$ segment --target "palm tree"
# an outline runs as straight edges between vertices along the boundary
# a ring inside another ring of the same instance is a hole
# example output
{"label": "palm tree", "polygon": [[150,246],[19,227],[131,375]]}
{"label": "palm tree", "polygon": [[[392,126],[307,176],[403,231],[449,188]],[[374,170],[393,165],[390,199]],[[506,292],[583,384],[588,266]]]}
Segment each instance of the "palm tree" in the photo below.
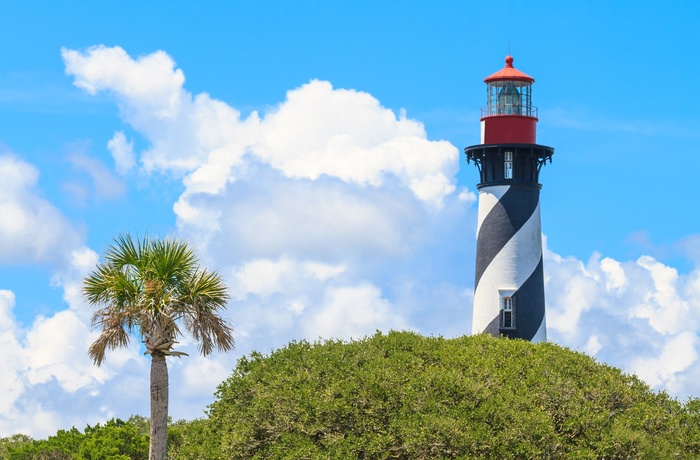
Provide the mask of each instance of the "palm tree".
{"label": "palm tree", "polygon": [[206,356],[216,348],[221,351],[231,350],[234,344],[232,327],[218,314],[220,309],[225,309],[228,298],[227,290],[220,275],[200,267],[192,249],[186,243],[173,239],[143,238],[134,240],[128,234],[118,236],[105,252],[104,261],[83,280],[83,294],[86,301],[95,308],[91,324],[101,329],[100,335],[89,348],[89,355],[97,366],[102,364],[107,350],[127,346],[132,335],[138,335],[146,346],[145,354],[151,354],[150,388],[151,400],[151,418],[149,460],[166,460],[167,447],[168,387],[167,356],[181,356],[187,354],[172,349],[185,328],[196,341],[200,352]]}

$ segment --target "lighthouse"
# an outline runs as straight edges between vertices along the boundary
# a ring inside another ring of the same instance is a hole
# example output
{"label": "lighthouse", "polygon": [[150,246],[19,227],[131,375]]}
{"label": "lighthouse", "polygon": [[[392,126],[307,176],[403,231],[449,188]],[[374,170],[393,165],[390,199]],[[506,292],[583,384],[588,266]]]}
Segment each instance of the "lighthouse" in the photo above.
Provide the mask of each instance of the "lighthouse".
{"label": "lighthouse", "polygon": [[543,261],[539,196],[541,188],[539,174],[542,166],[552,158],[554,148],[536,144],[537,108],[532,105],[532,92],[533,78],[514,68],[512,56],[506,56],[504,68],[486,78],[487,102],[481,111],[481,144],[465,147],[467,162],[474,162],[480,173],[478,209],[476,265],[472,330],[473,334],[484,333],[528,340],[535,342],[546,341],[546,330]]}

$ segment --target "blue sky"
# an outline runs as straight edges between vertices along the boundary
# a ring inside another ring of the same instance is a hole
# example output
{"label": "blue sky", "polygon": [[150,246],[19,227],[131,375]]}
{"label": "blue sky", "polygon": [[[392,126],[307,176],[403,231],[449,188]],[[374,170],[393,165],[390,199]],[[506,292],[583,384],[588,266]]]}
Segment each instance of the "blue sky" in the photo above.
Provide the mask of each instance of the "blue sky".
{"label": "blue sky", "polygon": [[218,383],[229,374],[238,357],[255,349],[265,352],[297,338],[353,338],[379,330],[409,328],[428,335],[458,336],[470,331],[475,248],[477,170],[464,162],[463,147],[479,143],[479,109],[485,103],[484,78],[503,67],[509,47],[516,67],[535,78],[533,101],[539,108],[538,142],[555,147],[554,161],[541,173],[549,340],[588,353],[682,399],[700,395],[700,266],[700,224],[694,200],[700,159],[694,152],[700,138],[697,85],[700,5],[690,2],[514,2],[124,2],[105,5],[92,2],[18,2],[0,5],[0,345],[10,357],[0,381],[0,436],[22,431],[40,437],[62,428],[147,412],[147,362],[136,345],[114,354],[101,369],[91,365],[84,350],[94,337],[79,291],[80,281],[112,238],[121,232],[175,235],[193,242],[205,263],[223,273],[234,296],[227,314],[237,331],[237,351],[208,358],[192,357],[171,363],[173,417],[201,417]]}

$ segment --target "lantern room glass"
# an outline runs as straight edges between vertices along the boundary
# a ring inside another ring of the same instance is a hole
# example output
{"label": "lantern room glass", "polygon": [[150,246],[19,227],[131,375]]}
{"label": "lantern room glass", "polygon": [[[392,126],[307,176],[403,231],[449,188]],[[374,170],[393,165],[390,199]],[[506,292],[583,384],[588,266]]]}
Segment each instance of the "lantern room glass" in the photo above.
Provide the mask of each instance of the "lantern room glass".
{"label": "lantern room glass", "polygon": [[500,80],[487,83],[487,105],[484,116],[509,115],[518,115],[532,117],[537,117],[536,112],[533,112],[531,82],[512,80]]}

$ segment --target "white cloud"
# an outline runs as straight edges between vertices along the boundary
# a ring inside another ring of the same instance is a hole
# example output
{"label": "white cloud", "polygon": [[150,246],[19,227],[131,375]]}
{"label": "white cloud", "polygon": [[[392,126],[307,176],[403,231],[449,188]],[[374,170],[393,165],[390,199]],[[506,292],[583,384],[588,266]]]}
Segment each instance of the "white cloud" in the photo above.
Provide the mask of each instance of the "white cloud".
{"label": "white cloud", "polygon": [[220,362],[216,360],[217,356],[211,357],[204,357],[200,355],[194,355],[184,358],[177,363],[182,366],[181,378],[178,381],[178,386],[183,385],[178,391],[183,397],[211,398],[215,391],[217,386],[222,382],[230,375],[231,369]]}
{"label": "white cloud", "polygon": [[61,425],[60,417],[55,413],[46,410],[39,404],[33,404],[18,408],[14,407],[4,413],[0,420],[0,433],[5,433],[7,436],[18,433],[31,435],[35,437],[45,437],[56,433],[56,427]]}
{"label": "white cloud", "polygon": [[548,290],[547,295],[548,304],[557,306],[547,310],[547,328],[557,330],[569,338],[573,338],[578,332],[580,319],[583,314],[595,306],[595,301],[598,295],[600,278],[596,273],[575,258],[563,258],[550,252],[546,252],[545,266],[547,270],[545,277]]}
{"label": "white cloud", "polygon": [[112,138],[108,141],[107,148],[110,151],[115,163],[115,167],[118,173],[123,175],[130,171],[136,164],[136,156],[133,150],[134,142],[128,142],[123,131],[117,131]]}
{"label": "white cloud", "polygon": [[377,330],[402,330],[408,327],[406,321],[389,302],[382,298],[380,289],[368,283],[364,283],[356,286],[347,286],[328,289],[325,294],[324,305],[304,323],[305,337],[316,338],[322,337],[326,338],[355,339],[370,335]]}
{"label": "white cloud", "polygon": [[3,351],[4,356],[3,363],[4,370],[0,375],[0,388],[2,388],[2,395],[0,398],[0,413],[7,413],[10,409],[12,404],[19,396],[23,390],[23,386],[19,376],[19,371],[24,366],[25,354],[18,340],[16,332],[17,326],[12,310],[15,305],[15,295],[10,291],[4,290],[0,290],[0,347]]}
{"label": "white cloud", "polygon": [[460,190],[458,197],[460,201],[466,202],[467,203],[472,204],[476,202],[477,198],[475,193],[466,189],[462,189],[464,190]]}
{"label": "white cloud", "polygon": [[75,227],[49,202],[41,197],[37,189],[39,174],[35,167],[12,155],[0,155],[0,175],[3,179],[0,185],[0,257],[0,263],[54,262],[60,263],[71,249],[80,245],[82,237]]}
{"label": "white cloud", "polygon": [[[105,415],[98,407],[97,401],[115,395],[115,387],[110,379],[119,374],[119,381],[127,380],[132,372],[143,372],[143,367],[138,366],[138,361],[145,361],[138,353],[138,345],[110,354],[106,364],[100,368],[94,366],[87,356],[87,347],[95,337],[84,320],[77,312],[69,309],[60,311],[50,316],[38,316],[31,325],[25,327],[14,319],[13,309],[17,307],[14,292],[0,289],[0,347],[4,352],[3,369],[0,380],[0,437],[22,432],[37,437],[52,434],[60,427],[67,428],[74,424],[78,426],[104,419]],[[121,409],[144,412],[133,405],[125,404]],[[119,412],[124,417],[130,413]]]}
{"label": "white cloud", "polygon": [[655,351],[656,356],[638,356],[633,358],[629,369],[655,388],[665,388],[670,393],[687,392],[689,382],[685,381],[683,373],[698,361],[698,355],[700,348],[700,339],[695,332],[687,330],[671,336],[665,341],[660,349]]}
{"label": "white cloud", "polygon": [[584,348],[585,352],[592,356],[594,356],[599,352],[602,347],[599,340],[598,336],[594,335],[589,338]]}
{"label": "white cloud", "polygon": [[545,256],[548,336],[555,342],[591,353],[601,360],[629,372],[635,373],[657,389],[664,389],[678,397],[700,394],[700,387],[693,375],[693,368],[697,367],[700,354],[700,341],[698,337],[700,305],[697,294],[700,290],[700,267],[696,267],[688,275],[681,275],[674,269],[649,256],[643,256],[634,261],[621,262],[594,254],[586,264],[573,258],[563,258],[547,250]]}
{"label": "white cloud", "polygon": [[127,103],[135,103],[149,112],[149,116],[161,118],[174,118],[182,101],[181,87],[184,82],[184,74],[179,70],[175,70],[173,60],[163,51],[153,53],[134,60],[120,47],[95,46],[90,48],[85,54],[72,50],[62,49],[62,56],[66,65],[66,74],[75,75],[75,85],[93,94],[101,90],[111,90],[128,97]]}
{"label": "white cloud", "polygon": [[347,266],[343,265],[335,265],[316,262],[307,262],[304,266],[305,269],[319,280],[324,281],[334,278],[346,271]]}
{"label": "white cloud", "polygon": [[[170,56],[161,51],[133,59],[120,47],[95,46],[83,52],[63,49],[62,54],[67,74],[75,77],[74,84],[92,94],[101,91],[109,91],[116,99],[123,117],[152,144],[150,148],[141,154],[141,162],[146,170],[172,170],[180,173],[189,172],[203,165],[211,155],[211,162],[216,162],[217,151],[224,151],[226,159],[220,166],[225,171],[244,154],[244,147],[250,144],[250,130],[255,128],[256,118],[255,113],[245,122],[240,122],[240,113],[220,101],[212,100],[207,94],[201,94],[194,98],[183,89],[184,75],[181,70],[175,68],[175,63]],[[217,168],[211,167],[210,174],[218,174]]]}
{"label": "white cloud", "polygon": [[48,318],[38,317],[27,334],[26,345],[30,352],[27,357],[27,377],[30,385],[47,382],[54,377],[65,391],[74,392],[82,388],[104,382],[107,377],[105,370],[93,366],[88,357],[86,351],[92,338],[88,327],[73,311],[65,310],[59,312]]}
{"label": "white cloud", "polygon": [[283,292],[289,294],[296,292],[303,292],[310,288],[309,284],[322,284],[336,277],[345,271],[345,267],[341,265],[334,265],[315,261],[298,262],[287,257],[283,257],[276,260],[264,259],[256,259],[246,262],[233,276],[233,289],[234,295],[241,296],[252,294],[268,297],[277,292]]}
{"label": "white cloud", "polygon": [[445,197],[454,191],[454,178],[458,165],[458,150],[446,141],[429,141],[422,124],[403,115],[397,116],[369,94],[353,90],[335,89],[326,81],[313,81],[287,93],[287,99],[259,120],[257,112],[241,122],[239,111],[204,94],[193,97],[183,89],[184,75],[166,53],[158,52],[132,60],[123,49],[100,46],[88,49],[85,53],[64,49],[62,53],[67,73],[75,77],[75,84],[91,93],[103,90],[114,93],[126,121],[147,137],[153,146],[141,156],[146,169],[171,169],[189,171],[186,196],[190,193],[220,193],[227,182],[234,180],[245,172],[246,154],[281,172],[285,177],[315,180],[324,175],[357,184],[377,187],[385,183],[387,174],[396,177],[420,199],[439,207]]}
{"label": "white cloud", "polygon": [[267,114],[261,123],[262,137],[253,149],[263,160],[289,177],[315,179],[322,175],[332,176],[347,182],[377,186],[383,184],[385,174],[394,174],[421,199],[439,204],[444,196],[453,192],[455,188],[452,183],[457,167],[457,151],[452,145],[444,141],[428,141],[422,123],[401,116],[397,118],[393,112],[381,106],[377,100],[369,94],[352,90],[334,89],[329,82],[313,81],[287,93],[287,100],[278,106],[277,110]]}
{"label": "white cloud", "polygon": [[295,267],[292,261],[284,259],[275,261],[269,260],[258,259],[246,263],[236,275],[237,287],[233,292],[242,293],[254,293],[263,296],[269,296],[278,289],[278,285],[282,276],[288,276],[292,275]]}
{"label": "white cloud", "polygon": [[619,291],[624,291],[628,284],[628,280],[620,263],[610,258],[603,258],[600,263],[600,267],[605,275],[605,288],[607,292]]}
{"label": "white cloud", "polygon": [[209,251],[226,256],[229,261],[260,257],[275,258],[282,254],[335,264],[341,263],[348,258],[387,256],[391,258],[400,257],[419,247],[427,222],[426,210],[404,189],[365,190],[333,179],[314,181],[289,179],[261,170],[257,177],[231,185],[225,194],[218,197],[203,195],[192,197],[186,202],[198,212],[190,216],[179,214],[178,223],[181,231],[208,247]]}
{"label": "white cloud", "polygon": [[677,288],[679,277],[676,269],[663,265],[649,256],[643,256],[636,262],[639,266],[647,270],[653,282],[653,288],[645,295],[644,302],[636,306],[635,316],[648,319],[651,326],[658,332],[667,334],[679,332],[684,329],[690,327],[697,329],[698,322],[696,318],[690,315],[689,303],[680,297]]}

